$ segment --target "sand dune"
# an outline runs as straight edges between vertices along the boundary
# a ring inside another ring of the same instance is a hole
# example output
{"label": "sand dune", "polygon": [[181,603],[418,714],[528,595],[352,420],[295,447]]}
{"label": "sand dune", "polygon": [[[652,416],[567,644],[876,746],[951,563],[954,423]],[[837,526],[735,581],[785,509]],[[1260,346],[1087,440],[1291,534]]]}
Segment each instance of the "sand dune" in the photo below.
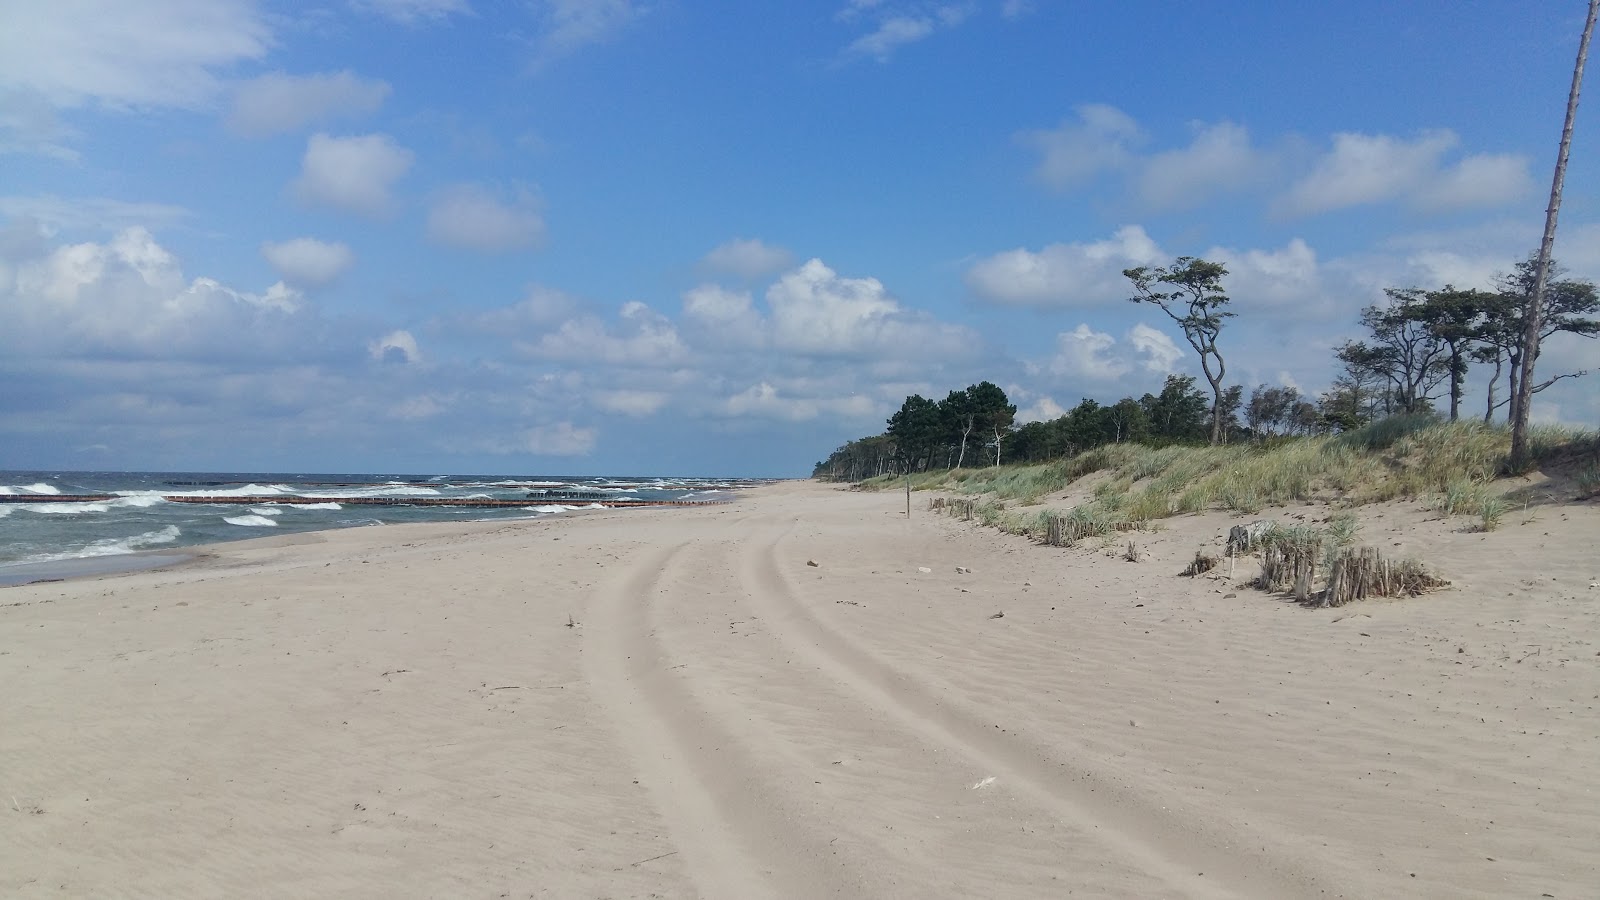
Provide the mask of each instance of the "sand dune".
{"label": "sand dune", "polygon": [[1373,511],[1366,538],[1423,546],[1457,586],[1429,597],[1312,612],[1220,579],[1175,577],[1198,544],[1219,545],[1228,516],[1185,517],[1143,536],[1138,564],[1094,548],[1052,549],[917,510],[907,522],[901,497],[794,483],[759,490],[724,508],[593,513],[560,521],[374,528],[224,545],[185,568],[0,590],[0,893],[19,896],[276,897],[1584,897],[1600,882],[1600,609],[1599,510],[1569,506],[1484,537],[1399,507]]}

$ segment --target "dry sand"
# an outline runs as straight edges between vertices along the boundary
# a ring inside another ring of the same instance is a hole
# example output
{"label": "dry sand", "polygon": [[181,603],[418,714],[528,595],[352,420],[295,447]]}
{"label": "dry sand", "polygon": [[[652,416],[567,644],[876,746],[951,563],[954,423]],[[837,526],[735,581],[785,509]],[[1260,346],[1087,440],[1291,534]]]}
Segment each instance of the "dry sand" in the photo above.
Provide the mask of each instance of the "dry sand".
{"label": "dry sand", "polygon": [[1456,586],[1428,597],[1311,611],[1218,578],[1175,577],[1197,546],[1219,547],[1229,516],[1184,517],[1142,536],[1136,564],[1110,548],[1051,549],[924,512],[904,518],[902,497],[790,482],[715,509],[612,512],[527,523],[370,528],[224,545],[182,568],[0,590],[0,895],[30,897],[1439,897],[1600,897],[1600,507],[1552,507],[1484,536],[1399,506],[1370,511],[1365,540],[1424,548]]}

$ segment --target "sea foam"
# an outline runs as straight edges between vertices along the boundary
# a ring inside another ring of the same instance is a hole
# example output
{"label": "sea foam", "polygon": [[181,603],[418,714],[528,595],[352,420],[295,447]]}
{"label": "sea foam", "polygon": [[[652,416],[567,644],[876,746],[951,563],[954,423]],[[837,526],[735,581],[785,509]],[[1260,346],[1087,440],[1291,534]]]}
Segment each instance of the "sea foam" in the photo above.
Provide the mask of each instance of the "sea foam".
{"label": "sea foam", "polygon": [[51,495],[57,495],[61,493],[59,489],[47,483],[41,482],[19,487],[0,485],[0,494],[9,494],[13,495],[22,494]]}
{"label": "sea foam", "polygon": [[232,525],[248,527],[276,527],[277,523],[272,519],[259,515],[244,515],[246,516],[225,517],[223,521]]}

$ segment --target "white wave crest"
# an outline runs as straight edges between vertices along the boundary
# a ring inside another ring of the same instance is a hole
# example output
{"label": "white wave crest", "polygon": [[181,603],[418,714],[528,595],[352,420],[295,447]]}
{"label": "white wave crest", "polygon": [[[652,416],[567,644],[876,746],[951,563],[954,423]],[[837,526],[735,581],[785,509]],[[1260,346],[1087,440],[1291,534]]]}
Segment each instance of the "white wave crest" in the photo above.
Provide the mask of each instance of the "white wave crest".
{"label": "white wave crest", "polygon": [[45,503],[31,504],[27,507],[31,511],[44,514],[65,515],[106,512],[111,508],[111,504],[104,502],[49,502]]}
{"label": "white wave crest", "polygon": [[250,507],[249,512],[255,515],[273,517],[282,515],[283,511],[281,508],[271,507]]}
{"label": "white wave crest", "polygon": [[7,505],[0,505],[0,519],[10,515],[14,511],[14,507]]}
{"label": "white wave crest", "polygon": [[420,496],[438,496],[441,492],[432,488],[390,484],[353,487],[329,491],[298,491],[299,496],[311,498]]}
{"label": "white wave crest", "polygon": [[104,539],[95,541],[73,556],[81,557],[130,554],[144,548],[174,542],[181,534],[181,529],[173,524],[159,530],[147,532],[121,539]]}
{"label": "white wave crest", "polygon": [[119,507],[146,508],[167,502],[160,493],[154,492],[114,492],[118,498],[113,504]]}
{"label": "white wave crest", "polygon": [[0,485],[0,494],[8,494],[12,495],[23,494],[48,495],[60,495],[60,490],[47,483],[39,482],[34,484],[18,487]]}
{"label": "white wave crest", "polygon": [[327,502],[325,503],[312,503],[308,504],[304,503],[294,504],[292,508],[303,510],[339,510],[343,508],[341,504],[333,502]]}
{"label": "white wave crest", "polygon": [[244,486],[227,488],[217,488],[198,490],[167,492],[166,496],[203,496],[207,497],[254,496],[265,496],[289,494],[295,493],[284,485],[260,485],[252,483]]}
{"label": "white wave crest", "polygon": [[247,527],[276,527],[277,523],[273,519],[258,515],[244,515],[246,516],[225,517],[224,521],[229,524]]}

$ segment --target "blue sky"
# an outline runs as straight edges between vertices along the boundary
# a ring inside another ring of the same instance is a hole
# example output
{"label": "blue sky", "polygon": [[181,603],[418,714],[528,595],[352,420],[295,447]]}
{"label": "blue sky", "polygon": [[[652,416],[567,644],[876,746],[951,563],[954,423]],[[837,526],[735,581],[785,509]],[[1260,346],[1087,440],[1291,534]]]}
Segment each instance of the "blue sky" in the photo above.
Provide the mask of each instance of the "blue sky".
{"label": "blue sky", "polygon": [[[984,378],[1003,385],[1029,418],[1048,418],[1086,396],[1105,401],[1158,389],[1165,372],[1197,370],[1181,339],[1153,309],[1131,305],[1121,269],[1195,254],[1226,262],[1237,316],[1221,340],[1232,382],[1326,388],[1334,346],[1357,335],[1356,314],[1389,287],[1485,286],[1536,247],[1584,6],[1583,2],[1094,3],[1059,0],[878,0],[769,4],[659,0],[347,0],[308,4],[215,0],[0,4],[0,370],[0,468],[799,475],[844,440],[876,432],[909,392],[935,396]],[[1600,279],[1600,122],[1591,102],[1579,111],[1557,255],[1574,275]],[[1538,397],[1536,418],[1600,424],[1594,377],[1564,381]],[[1596,341],[1553,341],[1540,371],[1600,368]]]}

